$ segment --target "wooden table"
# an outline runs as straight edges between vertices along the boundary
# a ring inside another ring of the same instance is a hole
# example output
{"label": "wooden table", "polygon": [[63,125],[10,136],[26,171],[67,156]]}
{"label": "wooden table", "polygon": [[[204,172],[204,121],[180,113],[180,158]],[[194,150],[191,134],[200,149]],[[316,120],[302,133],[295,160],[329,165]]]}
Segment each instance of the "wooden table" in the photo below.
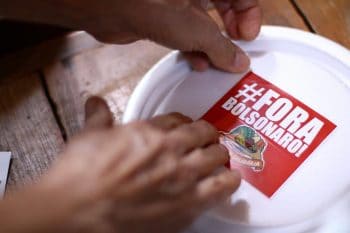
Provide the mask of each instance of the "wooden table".
{"label": "wooden table", "polygon": [[[96,94],[104,96],[110,105],[117,121],[120,121],[130,95],[138,82],[151,66],[171,50],[148,41],[141,41],[128,45],[102,45],[85,33],[78,32],[63,38],[58,38],[39,45],[7,56],[0,59],[0,151],[12,151],[13,157],[8,183],[11,189],[36,180],[50,165],[62,148],[67,140],[82,127],[84,102],[89,95]],[[318,33],[350,48],[350,0],[260,0],[264,11],[264,24],[281,25]],[[218,15],[211,11],[214,18],[218,19]]]}

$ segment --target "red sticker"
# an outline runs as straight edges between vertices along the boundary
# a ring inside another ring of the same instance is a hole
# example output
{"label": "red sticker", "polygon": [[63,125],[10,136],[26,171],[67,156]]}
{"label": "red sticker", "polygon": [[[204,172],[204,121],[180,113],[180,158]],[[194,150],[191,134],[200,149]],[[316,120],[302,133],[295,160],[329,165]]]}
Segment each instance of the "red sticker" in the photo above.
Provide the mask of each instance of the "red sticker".
{"label": "red sticker", "polygon": [[331,132],[335,129],[336,125],[301,102],[277,87],[251,72],[243,78],[220,99],[202,118],[213,124],[222,134],[220,139],[221,143],[227,147],[230,153],[230,167],[240,170],[243,178],[270,198],[277,190],[300,165]]}

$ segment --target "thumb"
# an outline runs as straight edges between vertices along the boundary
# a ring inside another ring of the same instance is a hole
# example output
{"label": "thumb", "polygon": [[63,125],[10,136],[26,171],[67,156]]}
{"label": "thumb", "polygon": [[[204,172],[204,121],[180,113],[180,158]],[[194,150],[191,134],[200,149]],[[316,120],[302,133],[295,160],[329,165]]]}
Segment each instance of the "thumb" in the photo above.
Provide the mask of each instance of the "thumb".
{"label": "thumb", "polygon": [[177,49],[183,50],[187,52],[194,52],[192,51],[202,52],[206,54],[213,65],[218,68],[230,72],[234,72],[234,73],[246,71],[250,65],[250,61],[247,55],[229,39],[222,34],[218,26],[208,14],[205,10],[194,7],[188,9],[183,15],[183,17],[176,17],[176,27],[173,27],[173,30],[176,30],[177,46],[173,46]]}
{"label": "thumb", "polygon": [[[236,45],[229,39],[224,36],[217,25],[213,22],[198,22],[199,24],[195,27],[206,28],[208,29],[202,31],[200,35],[195,35],[193,39],[199,41],[199,50],[208,55],[209,59],[214,66],[218,68],[229,72],[238,73],[248,70],[250,65],[250,61],[247,55],[243,51],[243,50]],[[209,27],[204,24],[211,24],[213,23],[215,24]],[[208,20],[213,21],[208,15]],[[201,38],[195,38],[199,36]]]}
{"label": "thumb", "polygon": [[113,124],[113,117],[106,102],[103,98],[96,96],[94,96],[89,98],[86,102],[85,107],[85,129],[107,128],[112,126]]}
{"label": "thumb", "polygon": [[155,4],[145,13],[147,17],[142,17],[142,22],[139,18],[135,16],[134,26],[137,30],[140,37],[145,37],[163,45],[169,47],[187,52],[204,52],[209,58],[211,62],[215,67],[231,72],[244,72],[249,68],[250,62],[248,57],[239,47],[234,44],[227,38],[223,36],[218,26],[201,6],[198,1],[193,0],[191,1],[168,1],[172,3],[171,7],[166,4]]}

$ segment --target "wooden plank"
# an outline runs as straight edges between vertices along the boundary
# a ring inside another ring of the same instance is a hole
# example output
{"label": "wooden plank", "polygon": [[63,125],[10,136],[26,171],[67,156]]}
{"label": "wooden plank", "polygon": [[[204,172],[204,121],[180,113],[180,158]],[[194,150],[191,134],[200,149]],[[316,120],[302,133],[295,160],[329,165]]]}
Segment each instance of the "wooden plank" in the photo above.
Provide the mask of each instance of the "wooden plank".
{"label": "wooden plank", "polygon": [[12,163],[10,169],[8,184],[12,189],[37,179],[48,167],[62,147],[64,143],[48,101],[46,97],[39,78],[36,74],[19,77],[7,78],[0,77],[0,91],[1,95],[0,104],[0,151],[12,151]]}
{"label": "wooden plank", "polygon": [[142,76],[162,57],[171,50],[147,41],[140,41],[135,43],[127,45],[106,45],[100,48],[93,49],[86,52],[63,60],[46,67],[44,71],[50,94],[57,106],[57,111],[62,121],[68,137],[75,133],[81,128],[83,120],[83,108],[86,98],[91,95],[100,95],[105,97],[108,101],[117,120],[120,121],[130,94]]}
{"label": "wooden plank", "polygon": [[350,0],[295,0],[295,2],[303,13],[312,27],[317,33],[327,37],[341,44],[350,49]]}
{"label": "wooden plank", "polygon": [[[130,45],[108,45],[87,51],[55,63],[45,68],[45,76],[52,98],[57,106],[58,113],[68,136],[70,136],[81,128],[83,119],[83,105],[88,95],[95,94],[102,95],[108,100],[117,120],[119,122],[126,107],[127,101],[135,86],[141,78],[154,63],[171,50],[144,40]],[[297,13],[290,2],[286,0],[279,1],[269,0],[263,0],[262,4],[265,11],[265,23],[297,27],[303,29],[307,29],[301,18]],[[211,16],[220,24],[220,18],[215,11],[210,11]]]}
{"label": "wooden plank", "polygon": [[297,28],[305,30],[309,30],[303,21],[302,17],[301,17],[293,6],[293,4],[288,0],[260,0],[260,3],[262,7],[264,16],[263,21],[264,24],[284,26]]}

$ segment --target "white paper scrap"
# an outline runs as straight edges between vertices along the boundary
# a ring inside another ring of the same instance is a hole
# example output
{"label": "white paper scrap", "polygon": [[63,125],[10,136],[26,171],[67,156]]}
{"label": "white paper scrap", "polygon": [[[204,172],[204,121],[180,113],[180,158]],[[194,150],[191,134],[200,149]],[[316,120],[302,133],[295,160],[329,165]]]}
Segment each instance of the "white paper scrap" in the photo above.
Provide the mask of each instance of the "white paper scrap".
{"label": "white paper scrap", "polygon": [[11,156],[11,152],[0,152],[0,198],[2,198],[4,194],[6,186],[7,179],[9,168]]}

